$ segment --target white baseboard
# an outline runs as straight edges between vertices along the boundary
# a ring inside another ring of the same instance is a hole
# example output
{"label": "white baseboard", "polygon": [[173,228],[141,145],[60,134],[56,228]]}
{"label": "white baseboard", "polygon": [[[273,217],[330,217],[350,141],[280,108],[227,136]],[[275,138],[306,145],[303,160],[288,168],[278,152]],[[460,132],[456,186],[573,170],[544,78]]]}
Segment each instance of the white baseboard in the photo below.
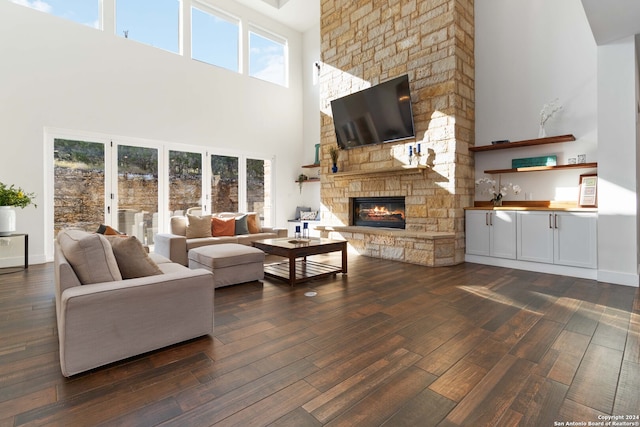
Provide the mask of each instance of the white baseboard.
{"label": "white baseboard", "polygon": [[522,270],[551,274],[561,275],[596,280],[598,279],[598,271],[594,269],[574,267],[551,264],[538,263],[518,260],[499,258],[466,254],[465,261],[475,263]]}
{"label": "white baseboard", "polygon": [[473,255],[466,254],[465,261],[469,262],[500,267],[518,269],[543,273],[562,275],[587,279],[596,280],[599,282],[635,287],[639,287],[640,279],[640,275],[602,270],[547,264],[508,259]]}
{"label": "white baseboard", "polygon": [[637,274],[624,273],[602,270],[598,270],[598,281],[603,282],[634,287],[639,287],[640,281],[640,276]]}
{"label": "white baseboard", "polygon": [[[22,256],[10,257],[0,259],[0,268],[15,267],[20,267],[24,266],[24,257]],[[29,265],[42,264],[48,262],[43,255],[29,255]]]}

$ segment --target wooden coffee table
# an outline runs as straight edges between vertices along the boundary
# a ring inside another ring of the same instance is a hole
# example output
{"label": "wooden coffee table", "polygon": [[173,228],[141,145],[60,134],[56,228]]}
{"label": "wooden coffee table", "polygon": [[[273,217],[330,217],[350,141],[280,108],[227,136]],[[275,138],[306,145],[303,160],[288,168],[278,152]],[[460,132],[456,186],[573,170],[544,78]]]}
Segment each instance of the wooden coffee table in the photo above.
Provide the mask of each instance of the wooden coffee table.
{"label": "wooden coffee table", "polygon": [[[265,275],[287,281],[291,286],[311,279],[334,275],[338,273],[347,274],[347,241],[319,238],[303,239],[279,238],[259,240],[252,242],[253,246],[267,253],[288,258],[286,261],[265,266]],[[342,251],[342,263],[341,267],[308,260],[307,256],[330,253],[331,252]]]}

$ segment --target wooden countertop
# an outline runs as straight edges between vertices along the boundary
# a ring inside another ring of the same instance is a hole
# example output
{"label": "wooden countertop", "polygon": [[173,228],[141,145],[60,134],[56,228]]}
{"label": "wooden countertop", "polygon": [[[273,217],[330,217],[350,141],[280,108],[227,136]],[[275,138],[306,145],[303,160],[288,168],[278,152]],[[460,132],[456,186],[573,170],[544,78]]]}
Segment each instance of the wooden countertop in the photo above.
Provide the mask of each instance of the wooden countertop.
{"label": "wooden countertop", "polygon": [[598,208],[584,208],[579,206],[574,202],[550,201],[504,201],[503,206],[497,207],[493,206],[490,201],[476,201],[473,207],[466,207],[465,210],[497,210],[520,211],[557,211],[580,212],[598,212]]}

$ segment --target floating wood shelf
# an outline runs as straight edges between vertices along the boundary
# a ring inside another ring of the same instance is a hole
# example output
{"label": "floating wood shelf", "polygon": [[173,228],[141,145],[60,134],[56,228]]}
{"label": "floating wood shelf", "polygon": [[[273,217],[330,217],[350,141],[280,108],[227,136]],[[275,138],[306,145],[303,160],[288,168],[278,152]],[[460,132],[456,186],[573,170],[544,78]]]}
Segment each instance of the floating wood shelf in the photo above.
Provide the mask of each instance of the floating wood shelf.
{"label": "floating wood shelf", "polygon": [[489,170],[485,170],[484,173],[489,174],[514,173],[530,172],[555,170],[566,169],[593,168],[597,168],[597,163],[588,163],[574,164],[551,166],[539,166],[516,168],[511,169]]}
{"label": "floating wood shelf", "polygon": [[421,173],[429,168],[424,165],[403,165],[405,166],[400,166],[388,168],[376,169],[359,170],[338,172],[334,174],[329,174],[337,178],[360,175],[377,175],[389,173],[406,173],[410,174],[415,173]]}
{"label": "floating wood shelf", "polygon": [[318,168],[322,165],[318,164],[310,164],[301,166],[303,168]]}
{"label": "floating wood shelf", "polygon": [[571,133],[566,135],[556,136],[511,142],[491,145],[469,147],[469,151],[474,152],[478,152],[498,150],[522,147],[539,145],[574,141],[577,139]]}
{"label": "floating wood shelf", "polygon": [[294,182],[298,183],[313,182],[319,182],[320,180],[320,178],[308,178],[308,179],[300,181],[301,180],[297,180]]}

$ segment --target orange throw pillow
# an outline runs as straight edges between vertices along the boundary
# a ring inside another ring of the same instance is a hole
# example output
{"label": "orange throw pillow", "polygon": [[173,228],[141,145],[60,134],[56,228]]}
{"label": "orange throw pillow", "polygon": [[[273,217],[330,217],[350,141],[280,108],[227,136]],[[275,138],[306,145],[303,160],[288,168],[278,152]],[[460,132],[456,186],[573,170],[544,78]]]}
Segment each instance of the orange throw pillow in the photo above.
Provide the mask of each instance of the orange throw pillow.
{"label": "orange throw pillow", "polygon": [[255,214],[248,214],[247,218],[247,222],[248,228],[250,234],[255,234],[260,233],[260,228],[258,225],[258,221],[257,214],[253,213]]}
{"label": "orange throw pillow", "polygon": [[126,239],[127,235],[123,233],[122,233],[115,229],[109,226],[107,226],[105,231],[104,234],[105,235],[114,236],[125,237]]}
{"label": "orange throw pillow", "polygon": [[212,217],[212,234],[214,237],[227,236],[235,236],[235,218],[218,218]]}

